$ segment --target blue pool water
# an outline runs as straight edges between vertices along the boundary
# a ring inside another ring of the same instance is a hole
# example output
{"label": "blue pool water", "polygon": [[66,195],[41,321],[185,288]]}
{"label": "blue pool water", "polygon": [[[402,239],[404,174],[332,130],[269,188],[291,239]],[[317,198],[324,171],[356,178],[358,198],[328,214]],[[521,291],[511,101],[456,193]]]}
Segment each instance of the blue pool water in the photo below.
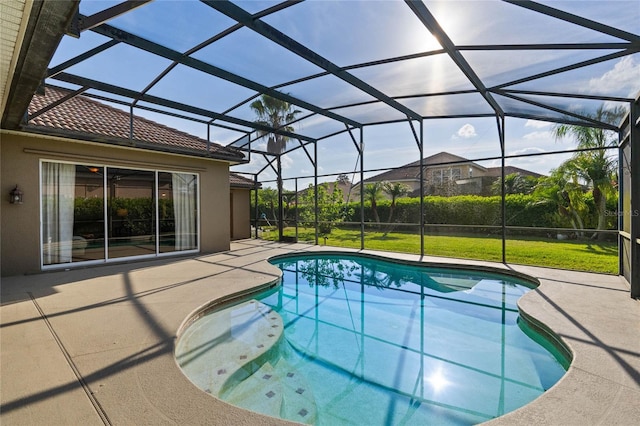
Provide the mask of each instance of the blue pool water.
{"label": "blue pool water", "polygon": [[516,301],[535,286],[519,278],[489,273],[398,264],[378,259],[348,255],[315,255],[283,258],[271,262],[283,271],[282,285],[228,308],[212,312],[198,319],[181,334],[176,349],[177,360],[186,375],[202,389],[233,404],[269,415],[317,425],[467,425],[489,420],[527,404],[557,382],[568,366],[568,360],[519,320]]}

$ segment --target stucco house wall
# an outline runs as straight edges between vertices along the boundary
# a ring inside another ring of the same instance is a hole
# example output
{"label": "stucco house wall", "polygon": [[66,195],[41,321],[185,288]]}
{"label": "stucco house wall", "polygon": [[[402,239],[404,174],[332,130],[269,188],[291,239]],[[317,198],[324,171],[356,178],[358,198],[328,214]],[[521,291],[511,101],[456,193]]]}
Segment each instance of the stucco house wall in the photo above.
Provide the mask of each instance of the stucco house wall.
{"label": "stucco house wall", "polygon": [[[0,136],[0,185],[2,193],[0,204],[1,244],[1,276],[40,272],[40,201],[39,168],[40,160],[55,160],[134,168],[161,169],[199,174],[200,219],[200,252],[205,253],[229,250],[230,234],[229,220],[230,208],[229,163],[224,161],[83,141],[66,138],[30,134],[3,130]],[[24,193],[24,204],[9,204],[9,192],[17,184]],[[244,208],[238,199],[237,210]],[[241,220],[237,219],[239,230]],[[246,207],[247,217],[250,211]]]}
{"label": "stucco house wall", "polygon": [[231,210],[231,222],[230,226],[231,230],[231,240],[236,240],[250,238],[251,236],[250,213],[250,190],[242,188],[231,188],[230,196]]}

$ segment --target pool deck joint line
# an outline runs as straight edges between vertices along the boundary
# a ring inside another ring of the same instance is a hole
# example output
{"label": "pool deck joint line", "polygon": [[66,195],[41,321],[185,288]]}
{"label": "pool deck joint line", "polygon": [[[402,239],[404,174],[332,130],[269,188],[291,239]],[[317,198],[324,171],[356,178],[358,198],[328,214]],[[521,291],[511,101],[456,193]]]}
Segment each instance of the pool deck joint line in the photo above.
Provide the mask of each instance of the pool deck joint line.
{"label": "pool deck joint line", "polygon": [[[184,376],[176,363],[173,351],[176,334],[184,320],[212,300],[228,297],[277,280],[281,271],[264,260],[277,255],[324,251],[325,247],[251,240],[233,242],[229,252],[183,258],[166,259],[3,278],[1,289],[0,366],[1,370],[0,421],[2,425],[49,425],[160,424],[269,425],[294,423],[253,413],[228,404],[199,389]],[[493,425],[534,424],[538,425],[635,424],[640,416],[640,323],[640,302],[630,298],[628,285],[621,277],[526,266],[371,251],[363,253],[387,256],[399,261],[418,261],[453,265],[460,264],[511,270],[537,278],[542,285],[519,300],[519,308],[559,335],[573,353],[574,359],[567,373],[558,383],[530,404],[487,423]],[[358,250],[331,248],[332,252],[340,251],[354,253]]]}

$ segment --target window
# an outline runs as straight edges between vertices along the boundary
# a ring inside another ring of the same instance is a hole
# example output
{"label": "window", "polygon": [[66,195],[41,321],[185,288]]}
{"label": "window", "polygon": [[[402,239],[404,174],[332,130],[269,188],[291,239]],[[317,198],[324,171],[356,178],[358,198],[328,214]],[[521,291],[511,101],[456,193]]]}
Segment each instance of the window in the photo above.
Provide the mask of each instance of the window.
{"label": "window", "polygon": [[451,178],[451,181],[455,182],[461,179],[461,169],[459,168],[453,168],[449,170]]}
{"label": "window", "polygon": [[432,176],[433,184],[438,185],[442,184],[442,170],[440,169],[436,170],[433,170],[432,172]]}
{"label": "window", "polygon": [[461,179],[461,168],[450,168],[448,169],[440,169],[432,171],[432,176],[433,184],[438,185],[452,181],[454,182]]}
{"label": "window", "polygon": [[41,166],[41,207],[42,263],[43,267],[82,262],[104,262],[108,260],[144,256],[155,256],[166,253],[198,250],[198,178],[197,174],[132,169],[42,161]]}

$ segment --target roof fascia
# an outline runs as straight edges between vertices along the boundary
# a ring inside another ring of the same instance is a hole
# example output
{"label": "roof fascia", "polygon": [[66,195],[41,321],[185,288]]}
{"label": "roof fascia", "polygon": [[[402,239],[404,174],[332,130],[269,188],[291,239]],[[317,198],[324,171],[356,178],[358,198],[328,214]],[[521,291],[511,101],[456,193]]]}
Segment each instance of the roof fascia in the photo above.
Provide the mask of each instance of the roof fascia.
{"label": "roof fascia", "polygon": [[16,129],[21,125],[33,95],[41,85],[50,61],[77,9],[80,0],[71,1],[38,1],[33,3],[26,30],[9,89],[5,109],[2,117],[1,128]]}
{"label": "roof fascia", "polygon": [[[378,99],[407,116],[416,119],[421,119],[420,115],[383,93],[339,67],[320,55],[304,46],[268,24],[252,15],[243,9],[228,1],[210,0],[200,0],[204,3],[223,14],[233,19],[268,39],[274,42],[319,67],[327,71],[338,78],[359,89],[373,97]],[[355,127],[359,127],[357,123],[346,123]]]}

